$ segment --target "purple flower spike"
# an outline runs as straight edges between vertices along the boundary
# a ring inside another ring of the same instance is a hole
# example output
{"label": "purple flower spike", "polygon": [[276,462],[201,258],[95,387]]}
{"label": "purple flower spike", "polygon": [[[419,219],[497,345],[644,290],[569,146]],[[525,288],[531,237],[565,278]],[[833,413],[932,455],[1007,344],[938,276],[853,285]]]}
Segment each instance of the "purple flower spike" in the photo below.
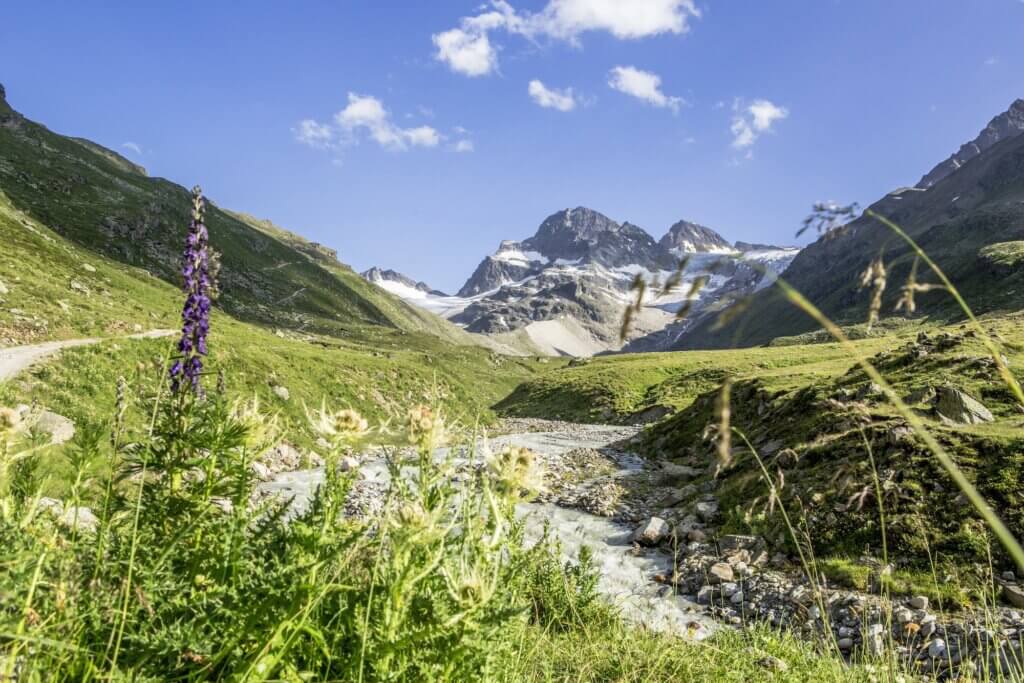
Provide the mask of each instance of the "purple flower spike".
{"label": "purple flower spike", "polygon": [[182,357],[174,362],[170,370],[172,391],[176,393],[187,384],[197,395],[202,393],[200,382],[203,365],[201,356],[208,354],[206,338],[209,330],[209,318],[211,303],[209,292],[210,287],[209,266],[208,232],[204,222],[205,202],[200,188],[196,186],[192,191],[193,199],[192,219],[186,242],[181,269],[186,297],[182,313],[182,335],[177,347]]}

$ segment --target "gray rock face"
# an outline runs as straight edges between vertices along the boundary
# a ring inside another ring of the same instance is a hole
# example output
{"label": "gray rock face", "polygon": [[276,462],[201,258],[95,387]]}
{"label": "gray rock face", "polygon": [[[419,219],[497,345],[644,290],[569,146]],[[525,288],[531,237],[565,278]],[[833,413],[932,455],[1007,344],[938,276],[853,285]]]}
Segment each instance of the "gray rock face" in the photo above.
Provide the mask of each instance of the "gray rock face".
{"label": "gray rock face", "polygon": [[917,185],[918,188],[929,188],[958,169],[965,163],[1001,141],[1021,134],[1024,130],[1024,99],[1017,99],[1007,111],[993,118],[975,139],[962,145],[959,150],[926,174]]}
{"label": "gray rock face", "polygon": [[374,266],[360,274],[364,279],[373,284],[380,286],[386,285],[388,283],[395,283],[435,296],[449,296],[443,292],[432,288],[427,284],[421,281],[416,281],[397,271],[390,269],[384,269]]}
{"label": "gray rock face", "polygon": [[990,411],[981,403],[967,394],[953,387],[944,386],[939,388],[936,403],[936,410],[939,415],[955,423],[968,424],[976,424],[993,421],[994,417]]}

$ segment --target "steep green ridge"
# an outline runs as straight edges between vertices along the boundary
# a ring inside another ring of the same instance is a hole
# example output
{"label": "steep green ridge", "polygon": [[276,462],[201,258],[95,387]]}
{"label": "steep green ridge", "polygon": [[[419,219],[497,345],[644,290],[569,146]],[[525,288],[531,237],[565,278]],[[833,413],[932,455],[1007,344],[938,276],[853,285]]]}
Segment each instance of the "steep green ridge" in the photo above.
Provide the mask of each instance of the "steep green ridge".
{"label": "steep green ridge", "polygon": [[[177,284],[180,251],[188,221],[189,191],[163,179],[147,177],[142,169],[113,152],[87,141],[58,135],[12,111],[6,104],[0,112],[0,187],[12,208],[82,248],[145,271],[166,282]],[[222,209],[210,201],[207,218],[213,248],[221,255],[221,307],[235,318],[258,324],[337,336],[357,336],[366,325],[435,333],[462,344],[474,339],[429,314],[415,310],[362,280],[329,252],[288,232],[259,225],[256,221]]]}
{"label": "steep green ridge", "polygon": [[[912,190],[885,197],[870,208],[899,225],[939,264],[976,312],[1015,311],[1024,308],[1024,270],[992,254],[997,244],[1012,252],[1012,244],[1024,239],[1024,135],[997,143],[925,191]],[[838,232],[822,237],[799,254],[783,277],[835,321],[848,325],[866,320],[871,293],[859,288],[860,275],[873,259],[882,256],[888,268],[887,287],[883,299],[882,316],[891,315],[915,260],[910,248],[884,224],[865,215]],[[679,348],[717,348],[765,344],[779,336],[796,335],[816,329],[817,325],[783,297],[777,286],[756,294],[746,311],[721,329],[715,329],[715,320],[702,321],[684,336]],[[957,320],[963,315],[945,292],[934,291],[917,295],[918,316],[944,321]],[[922,265],[918,271],[918,282],[936,283],[938,279]]]}

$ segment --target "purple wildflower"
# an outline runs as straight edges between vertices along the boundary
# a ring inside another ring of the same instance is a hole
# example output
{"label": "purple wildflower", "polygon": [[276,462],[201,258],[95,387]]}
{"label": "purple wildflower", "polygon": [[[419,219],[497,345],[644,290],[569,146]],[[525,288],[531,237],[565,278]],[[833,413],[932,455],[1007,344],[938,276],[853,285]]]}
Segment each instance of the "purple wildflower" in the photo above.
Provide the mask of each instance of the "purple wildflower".
{"label": "purple wildflower", "polygon": [[193,199],[192,218],[183,255],[182,268],[186,298],[182,313],[182,335],[177,347],[182,356],[174,362],[170,370],[172,390],[177,393],[182,386],[183,380],[189,384],[194,392],[201,393],[200,378],[203,366],[202,357],[207,354],[207,341],[211,303],[209,294],[211,286],[209,271],[208,232],[204,222],[205,203],[200,189],[197,185],[192,191]]}

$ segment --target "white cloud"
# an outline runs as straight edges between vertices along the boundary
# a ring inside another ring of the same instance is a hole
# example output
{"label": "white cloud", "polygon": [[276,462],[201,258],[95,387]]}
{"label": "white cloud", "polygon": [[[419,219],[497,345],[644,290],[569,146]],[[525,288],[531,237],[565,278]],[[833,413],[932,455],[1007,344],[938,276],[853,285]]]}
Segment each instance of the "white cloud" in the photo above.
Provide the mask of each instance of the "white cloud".
{"label": "white cloud", "polygon": [[733,107],[735,113],[730,129],[733,136],[732,147],[739,150],[749,149],[763,133],[771,132],[774,124],[788,117],[789,111],[784,107],[779,106],[767,100],[756,100],[745,108],[740,100],[735,101]]}
{"label": "white cloud", "polygon": [[334,134],[329,125],[321,124],[314,120],[310,119],[306,119],[299,122],[298,126],[292,129],[294,135],[297,141],[314,148],[325,148],[330,146],[333,140]]}
{"label": "white cloud", "polygon": [[628,2],[621,0],[551,0],[539,14],[531,16],[528,23],[533,32],[573,41],[582,33],[588,31],[606,31],[621,39],[635,39],[666,33],[682,34],[688,31],[690,18],[700,18],[700,12],[692,0],[635,0]]}
{"label": "white cloud", "polygon": [[338,149],[348,144],[355,144],[363,136],[386,148],[394,150],[405,150],[411,147],[437,147],[445,139],[435,128],[425,125],[403,128],[395,124],[390,113],[377,97],[349,92],[347,106],[335,114],[331,123],[322,123],[312,119],[301,120],[291,131],[298,142],[317,149]]}
{"label": "white cloud", "polygon": [[140,145],[134,142],[129,141],[122,143],[121,147],[126,149],[130,151],[139,156],[143,155],[143,151]]}
{"label": "white cloud", "polygon": [[464,139],[456,142],[453,147],[454,151],[461,153],[466,153],[473,152],[475,148],[473,142],[469,140]]}
{"label": "white cloud", "polygon": [[409,146],[436,147],[440,142],[441,136],[433,127],[426,126],[404,129],[397,126],[392,122],[390,114],[376,97],[349,92],[348,97],[348,105],[335,115],[335,122],[342,131],[352,136],[364,130],[369,137],[383,147],[400,150],[405,149]]}
{"label": "white cloud", "polygon": [[528,88],[528,92],[531,98],[540,106],[546,108],[552,108],[564,112],[572,111],[576,105],[576,100],[571,88],[560,90],[546,87],[540,80],[534,79],[529,82]]}
{"label": "white cloud", "polygon": [[578,44],[581,34],[590,31],[604,31],[620,39],[638,39],[666,33],[681,34],[688,32],[690,19],[701,17],[694,0],[550,0],[541,11],[534,13],[527,11],[519,12],[506,0],[491,0],[489,10],[460,20],[459,26],[433,35],[432,40],[436,49],[435,58],[447,64],[453,71],[472,77],[490,74],[498,68],[498,50],[491,40],[491,33],[499,29],[531,39],[550,38]]}
{"label": "white cloud", "polygon": [[685,101],[679,97],[666,96],[661,90],[661,78],[656,74],[638,69],[632,66],[616,66],[609,73],[608,85],[614,89],[642,100],[655,107],[668,108],[676,113]]}
{"label": "white cloud", "polygon": [[455,28],[433,35],[432,40],[437,50],[435,58],[446,63],[454,71],[473,77],[486,75],[497,69],[497,51],[490,41],[489,32],[497,28],[515,26],[518,22],[511,7],[499,0],[493,4],[502,11],[491,11],[472,17],[465,17],[460,22],[460,27]]}

